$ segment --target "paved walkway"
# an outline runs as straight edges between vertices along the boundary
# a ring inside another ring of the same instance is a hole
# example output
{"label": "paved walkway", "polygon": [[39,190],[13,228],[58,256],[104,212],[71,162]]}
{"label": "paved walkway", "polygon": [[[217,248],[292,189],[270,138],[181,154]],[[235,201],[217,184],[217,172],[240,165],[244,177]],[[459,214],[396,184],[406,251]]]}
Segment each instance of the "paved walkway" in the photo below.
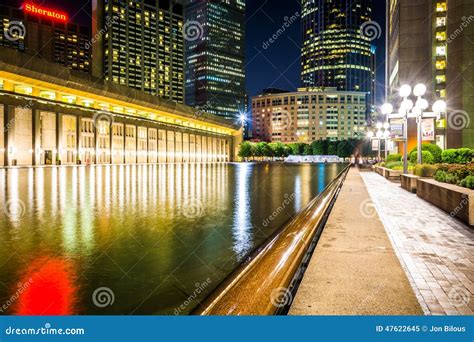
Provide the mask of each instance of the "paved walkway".
{"label": "paved walkway", "polygon": [[404,270],[400,264],[385,230],[375,211],[364,183],[357,170],[351,169],[331,214],[290,309],[290,315],[421,315],[423,312],[411,287]]}
{"label": "paved walkway", "polygon": [[393,183],[374,173],[361,173],[371,197],[396,250],[398,256],[408,275],[417,296],[426,314],[439,315],[473,315],[474,309],[474,231],[462,223],[450,218],[448,214],[414,195],[402,189],[399,184]]}

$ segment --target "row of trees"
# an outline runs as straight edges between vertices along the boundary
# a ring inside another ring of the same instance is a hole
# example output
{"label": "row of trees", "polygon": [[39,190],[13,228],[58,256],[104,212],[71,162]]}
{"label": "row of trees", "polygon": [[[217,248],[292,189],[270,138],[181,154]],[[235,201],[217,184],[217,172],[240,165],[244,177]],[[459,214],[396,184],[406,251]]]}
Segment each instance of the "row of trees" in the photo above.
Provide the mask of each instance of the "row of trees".
{"label": "row of trees", "polygon": [[268,158],[283,158],[292,155],[336,155],[342,158],[347,158],[353,155],[374,156],[374,154],[371,150],[370,141],[357,139],[341,140],[319,140],[315,141],[310,144],[302,143],[294,143],[286,144],[279,142],[274,142],[270,143],[264,142],[244,142],[240,145],[239,156],[244,160],[267,157]]}

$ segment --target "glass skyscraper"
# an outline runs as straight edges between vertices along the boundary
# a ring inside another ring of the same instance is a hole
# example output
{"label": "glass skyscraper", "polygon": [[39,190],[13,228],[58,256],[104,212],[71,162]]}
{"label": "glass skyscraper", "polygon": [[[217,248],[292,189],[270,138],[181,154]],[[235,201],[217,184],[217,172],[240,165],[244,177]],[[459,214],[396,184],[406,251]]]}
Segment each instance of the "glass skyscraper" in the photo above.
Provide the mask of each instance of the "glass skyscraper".
{"label": "glass skyscraper", "polygon": [[183,8],[181,0],[93,0],[93,74],[122,85],[138,89],[154,95],[172,100],[180,103],[184,103],[184,65]]}
{"label": "glass skyscraper", "polygon": [[204,111],[231,119],[238,117],[239,113],[245,110],[245,25],[245,0],[190,0],[186,1],[184,30],[186,43],[186,66],[185,101],[187,105],[200,108]]}
{"label": "glass skyscraper", "polygon": [[[302,23],[303,27],[302,56],[302,67],[301,78],[304,87],[314,88],[334,87],[341,91],[358,91],[367,93],[369,101],[373,100],[374,86],[374,64],[373,59],[374,51],[371,47],[371,40],[361,32],[361,28],[372,20],[372,0],[302,0]],[[373,26],[376,31],[381,28]]]}

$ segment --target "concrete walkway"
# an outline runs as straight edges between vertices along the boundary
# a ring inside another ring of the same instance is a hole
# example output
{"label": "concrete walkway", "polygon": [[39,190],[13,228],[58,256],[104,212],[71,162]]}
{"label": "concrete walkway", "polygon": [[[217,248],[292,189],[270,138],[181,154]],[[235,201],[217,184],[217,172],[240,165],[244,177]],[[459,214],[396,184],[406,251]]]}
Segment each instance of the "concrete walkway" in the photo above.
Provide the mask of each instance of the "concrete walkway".
{"label": "concrete walkway", "polygon": [[357,170],[351,169],[331,214],[290,309],[289,315],[422,315],[423,311],[410,285],[408,278],[397,257],[383,225],[379,219],[361,176]]}
{"label": "concrete walkway", "polygon": [[374,173],[360,173],[365,183],[379,215],[391,239],[399,258],[404,266],[417,296],[424,309],[426,314],[439,315],[473,315],[474,311],[474,231],[462,223],[453,219],[446,213],[407,191],[402,189],[399,184],[393,183]]}

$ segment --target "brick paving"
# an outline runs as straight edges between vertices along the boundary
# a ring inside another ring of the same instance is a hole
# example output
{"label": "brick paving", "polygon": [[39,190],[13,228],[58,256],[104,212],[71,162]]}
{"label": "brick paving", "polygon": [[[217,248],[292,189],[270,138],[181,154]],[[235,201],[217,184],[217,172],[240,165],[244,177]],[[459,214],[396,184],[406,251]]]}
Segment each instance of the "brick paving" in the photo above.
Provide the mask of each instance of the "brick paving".
{"label": "brick paving", "polygon": [[474,315],[474,230],[459,221],[453,219],[446,213],[407,191],[402,189],[399,184],[391,182],[375,173],[369,172],[360,172],[380,218],[383,223],[419,301],[427,315]]}

